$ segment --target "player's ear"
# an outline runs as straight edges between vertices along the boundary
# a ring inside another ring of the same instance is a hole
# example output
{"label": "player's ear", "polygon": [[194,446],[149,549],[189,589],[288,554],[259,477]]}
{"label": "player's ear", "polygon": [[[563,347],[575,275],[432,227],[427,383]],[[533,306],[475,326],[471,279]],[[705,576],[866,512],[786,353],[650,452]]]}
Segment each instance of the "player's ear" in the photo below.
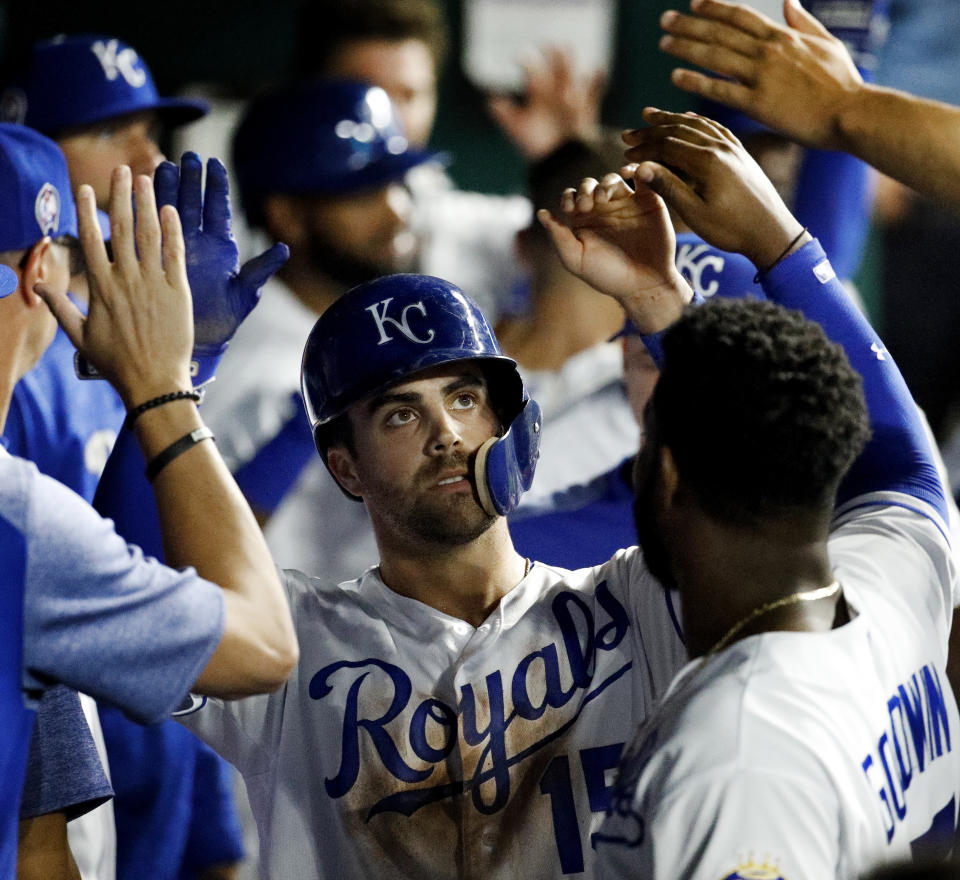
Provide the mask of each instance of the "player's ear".
{"label": "player's ear", "polygon": [[265,197],[262,207],[266,228],[276,240],[285,242],[294,246],[303,242],[307,232],[304,222],[304,214],[303,205],[296,197],[285,194],[272,194]]}
{"label": "player's ear", "polygon": [[666,506],[672,505],[680,483],[680,478],[671,449],[665,445],[660,446],[660,484],[662,492],[661,502]]}
{"label": "player's ear", "polygon": [[33,245],[26,253],[19,266],[20,285],[18,292],[28,307],[43,305],[43,301],[33,292],[34,285],[39,282],[47,282],[52,272],[57,256],[56,250],[50,237],[45,237]]}
{"label": "player's ear", "polygon": [[346,447],[342,445],[330,447],[327,453],[327,464],[331,473],[343,489],[355,496],[363,497],[362,484],[357,472],[353,457]]}

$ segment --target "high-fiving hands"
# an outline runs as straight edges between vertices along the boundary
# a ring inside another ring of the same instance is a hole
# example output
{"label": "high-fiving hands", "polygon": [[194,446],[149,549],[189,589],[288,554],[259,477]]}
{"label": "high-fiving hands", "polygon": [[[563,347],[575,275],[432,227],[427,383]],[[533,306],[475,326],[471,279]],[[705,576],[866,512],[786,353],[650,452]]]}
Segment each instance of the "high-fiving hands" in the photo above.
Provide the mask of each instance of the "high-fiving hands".
{"label": "high-fiving hands", "polygon": [[189,152],[183,155],[180,168],[169,162],[162,163],[155,171],[154,184],[158,205],[175,205],[181,219],[186,250],[186,269],[194,299],[195,355],[202,357],[216,356],[223,351],[239,325],[259,301],[262,286],[287,260],[290,250],[281,242],[240,266],[237,245],[231,230],[231,216],[227,172],[223,164],[215,158],[208,160],[205,186],[202,186],[202,162],[197,154]]}
{"label": "high-fiving hands", "polygon": [[86,318],[66,295],[58,295],[38,284],[36,292],[42,296],[79,352],[115,387],[128,409],[154,397],[190,387],[189,363],[193,340],[192,305],[180,219],[174,207],[157,208],[151,179],[141,174],[134,180],[128,166],[119,166],[112,174],[110,198],[112,261],[108,256],[97,219],[94,192],[89,186],[80,186],[77,195],[79,234],[86,262],[89,287],[89,309]]}
{"label": "high-fiving hands", "polygon": [[599,182],[592,178],[585,178],[576,189],[570,188],[563,193],[559,220],[546,210],[538,211],[538,218],[547,230],[565,268],[598,290],[618,300],[638,329],[645,333],[662,330],[679,317],[684,304],[691,299],[693,293],[674,265],[675,237],[666,207],[661,199],[643,184],[633,190],[619,174],[608,174]]}
{"label": "high-fiving hands", "polygon": [[625,132],[624,141],[631,146],[626,153],[628,159],[638,164],[634,172],[638,180],[660,195],[694,232],[719,249],[745,254],[761,272],[769,269],[803,229],[783,202],[774,186],[736,137],[720,124],[692,113],[679,114],[648,108],[642,114],[651,127]]}

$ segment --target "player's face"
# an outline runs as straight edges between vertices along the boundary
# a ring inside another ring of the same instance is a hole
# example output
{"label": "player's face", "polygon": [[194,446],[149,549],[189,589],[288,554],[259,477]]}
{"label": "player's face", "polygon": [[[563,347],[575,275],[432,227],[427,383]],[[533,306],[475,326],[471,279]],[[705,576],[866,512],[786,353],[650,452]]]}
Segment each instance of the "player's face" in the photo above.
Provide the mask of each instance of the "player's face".
{"label": "player's face", "polygon": [[129,165],[134,176],[141,174],[151,175],[164,157],[158,146],[160,128],[158,116],[153,110],[127,115],[71,130],[57,140],[66,157],[71,182],[74,190],[82,184],[88,184],[94,189],[98,208],[106,210],[109,200],[110,180],[113,170],[119,165]]}
{"label": "player's face", "polygon": [[479,506],[472,470],[473,459],[480,445],[498,432],[499,422],[490,402],[485,378],[479,366],[468,362],[427,370],[354,407],[350,411],[355,443],[354,465],[361,494],[374,522],[398,535],[445,546],[467,544],[485,531],[495,521]]}
{"label": "player's face", "polygon": [[311,198],[305,201],[306,215],[303,219],[309,259],[320,272],[348,286],[365,282],[381,275],[410,270],[416,251],[416,239],[409,227],[411,204],[409,192],[402,184],[394,182],[380,189],[340,196],[327,196]]}
{"label": "player's face", "polygon": [[390,97],[410,143],[417,147],[425,146],[429,140],[433,125],[437,100],[435,63],[426,43],[416,39],[397,41],[372,39],[351,41],[342,48],[327,68],[328,74],[367,81],[384,89]]}

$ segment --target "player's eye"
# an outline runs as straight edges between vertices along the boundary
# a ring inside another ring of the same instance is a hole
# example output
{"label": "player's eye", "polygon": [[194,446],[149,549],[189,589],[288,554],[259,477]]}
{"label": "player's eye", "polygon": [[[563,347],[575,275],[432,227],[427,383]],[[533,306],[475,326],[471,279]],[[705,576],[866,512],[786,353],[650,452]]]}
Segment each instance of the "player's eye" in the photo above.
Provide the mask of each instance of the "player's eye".
{"label": "player's eye", "polygon": [[452,408],[456,410],[467,410],[475,407],[479,404],[476,395],[468,392],[459,392],[455,397],[452,403]]}
{"label": "player's eye", "polygon": [[401,427],[410,424],[416,419],[416,415],[415,411],[409,408],[401,408],[389,414],[385,421],[385,425],[389,427]]}

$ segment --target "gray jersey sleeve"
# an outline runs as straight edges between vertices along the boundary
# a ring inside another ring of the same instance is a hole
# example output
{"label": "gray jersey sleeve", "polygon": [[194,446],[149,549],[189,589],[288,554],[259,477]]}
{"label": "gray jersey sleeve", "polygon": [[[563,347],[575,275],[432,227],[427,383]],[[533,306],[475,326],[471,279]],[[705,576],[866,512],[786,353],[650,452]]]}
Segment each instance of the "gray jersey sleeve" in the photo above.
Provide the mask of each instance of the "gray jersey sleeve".
{"label": "gray jersey sleeve", "polygon": [[220,588],[201,579],[192,568],[177,572],[144,555],[117,535],[112,526],[69,489],[37,473],[33,466],[13,458],[4,462],[0,506],[27,539],[27,554],[24,614],[24,689],[31,693],[58,681],[117,706],[144,723],[165,718],[181,701],[218,646],[224,626],[224,604]]}

